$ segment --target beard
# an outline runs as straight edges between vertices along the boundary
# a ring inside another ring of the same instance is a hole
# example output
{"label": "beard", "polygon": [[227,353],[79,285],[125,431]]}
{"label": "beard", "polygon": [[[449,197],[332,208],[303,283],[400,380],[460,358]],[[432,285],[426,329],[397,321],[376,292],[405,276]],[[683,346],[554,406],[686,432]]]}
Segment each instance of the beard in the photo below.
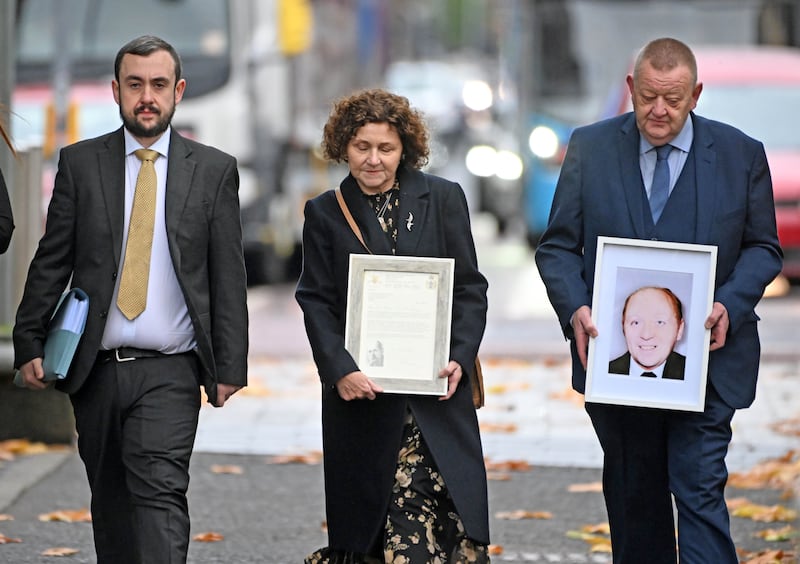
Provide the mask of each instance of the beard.
{"label": "beard", "polygon": [[[158,109],[153,106],[141,107],[134,109],[132,117],[126,116],[120,106],[120,117],[126,129],[135,137],[148,138],[156,137],[162,134],[169,126],[177,106],[173,105],[169,110],[167,115],[163,115]],[[159,118],[155,124],[149,127],[145,127],[136,121],[136,117],[142,109],[147,109],[159,116]]]}

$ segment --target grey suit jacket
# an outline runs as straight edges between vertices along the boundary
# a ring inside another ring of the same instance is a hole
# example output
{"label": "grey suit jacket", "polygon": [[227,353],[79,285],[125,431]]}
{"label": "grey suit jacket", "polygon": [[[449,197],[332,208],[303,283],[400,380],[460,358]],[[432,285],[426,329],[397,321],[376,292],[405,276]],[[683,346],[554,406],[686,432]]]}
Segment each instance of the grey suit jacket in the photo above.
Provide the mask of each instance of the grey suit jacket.
{"label": "grey suit jacket", "polygon": [[[678,229],[661,235],[662,240],[718,246],[714,298],[725,306],[731,319],[725,347],[711,353],[709,359],[709,381],[727,404],[735,408],[747,407],[754,399],[760,352],[755,308],[766,286],[782,269],[782,253],[777,236],[771,180],[763,145],[733,127],[692,114],[694,139],[689,156],[694,161],[695,177],[686,180],[693,182],[696,194],[695,221],[687,221]],[[639,164],[639,133],[632,112],[578,129],[572,135],[555,193],[548,226],[537,247],[536,262],[566,338],[573,338],[570,318],[579,307],[591,304],[598,236],[644,239],[653,238],[642,212],[644,189]],[[573,339],[573,387],[583,393],[586,373],[578,360]]]}
{"label": "grey suit jacket", "polygon": [[[57,384],[60,390],[71,394],[78,391],[89,375],[99,349],[109,308],[114,307],[112,296],[120,265],[124,218],[124,136],[122,128],[115,132],[66,147],[61,151],[53,194],[48,210],[46,228],[30,267],[13,334],[16,367],[42,355],[46,326],[60,295],[69,283],[86,291],[90,299],[90,309],[85,330],[67,379]],[[234,158],[215,149],[184,138],[172,130],[166,188],[166,224],[170,254],[194,328],[203,384],[210,401],[215,399],[217,382],[245,386],[248,340],[248,320],[246,302],[246,278],[243,259],[238,198],[238,172]]]}

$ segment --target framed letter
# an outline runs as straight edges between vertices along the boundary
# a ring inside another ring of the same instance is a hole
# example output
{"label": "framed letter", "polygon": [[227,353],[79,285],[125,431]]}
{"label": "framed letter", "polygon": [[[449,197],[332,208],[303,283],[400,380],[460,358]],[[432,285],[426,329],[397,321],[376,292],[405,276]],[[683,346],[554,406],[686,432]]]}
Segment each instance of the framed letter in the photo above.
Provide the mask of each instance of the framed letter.
{"label": "framed letter", "polygon": [[439,372],[449,361],[454,265],[454,259],[353,254],[350,256],[345,334],[345,346],[363,372],[386,392],[418,394],[445,395],[447,391],[447,378],[439,378]]}

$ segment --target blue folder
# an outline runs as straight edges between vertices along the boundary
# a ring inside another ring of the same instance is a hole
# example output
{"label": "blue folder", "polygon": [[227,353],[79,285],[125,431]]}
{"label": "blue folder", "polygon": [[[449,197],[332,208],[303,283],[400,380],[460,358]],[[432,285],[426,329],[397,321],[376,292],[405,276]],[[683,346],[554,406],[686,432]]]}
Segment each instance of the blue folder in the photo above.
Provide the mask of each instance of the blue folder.
{"label": "blue folder", "polygon": [[[89,299],[87,294],[79,288],[73,288],[62,295],[49,324],[44,347],[43,365],[44,377],[45,382],[61,380],[66,378],[75,353],[84,330],[89,309]],[[15,375],[14,382],[19,386],[23,386],[19,370]]]}

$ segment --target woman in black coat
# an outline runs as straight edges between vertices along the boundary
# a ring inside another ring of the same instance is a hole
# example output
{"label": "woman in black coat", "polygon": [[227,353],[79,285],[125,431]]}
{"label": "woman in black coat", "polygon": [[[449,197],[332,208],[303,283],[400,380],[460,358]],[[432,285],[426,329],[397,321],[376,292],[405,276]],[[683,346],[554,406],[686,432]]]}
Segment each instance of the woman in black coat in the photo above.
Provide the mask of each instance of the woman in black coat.
{"label": "woman in black coat", "polygon": [[[0,254],[4,253],[8,248],[14,227],[13,216],[7,189],[3,175],[0,169]],[[0,137],[6,143],[10,150],[14,153],[14,149],[9,137],[4,127],[2,122],[0,122]]]}
{"label": "woman in black coat", "polygon": [[326,505],[329,545],[306,558],[307,563],[370,562],[488,562],[488,512],[486,474],[469,378],[485,328],[487,281],[478,270],[465,195],[458,184],[419,171],[428,158],[428,133],[418,112],[409,107],[408,99],[380,90],[365,90],[337,102],[324,129],[323,148],[328,159],[349,164],[350,173],[339,187],[369,250],[374,254],[455,258],[450,360],[439,375],[448,380],[446,396],[436,396],[384,393],[346,350],[344,341],[349,254],[366,252],[346,220],[332,190],[306,203],[303,239],[303,268],[296,292],[322,386],[322,417]]}

